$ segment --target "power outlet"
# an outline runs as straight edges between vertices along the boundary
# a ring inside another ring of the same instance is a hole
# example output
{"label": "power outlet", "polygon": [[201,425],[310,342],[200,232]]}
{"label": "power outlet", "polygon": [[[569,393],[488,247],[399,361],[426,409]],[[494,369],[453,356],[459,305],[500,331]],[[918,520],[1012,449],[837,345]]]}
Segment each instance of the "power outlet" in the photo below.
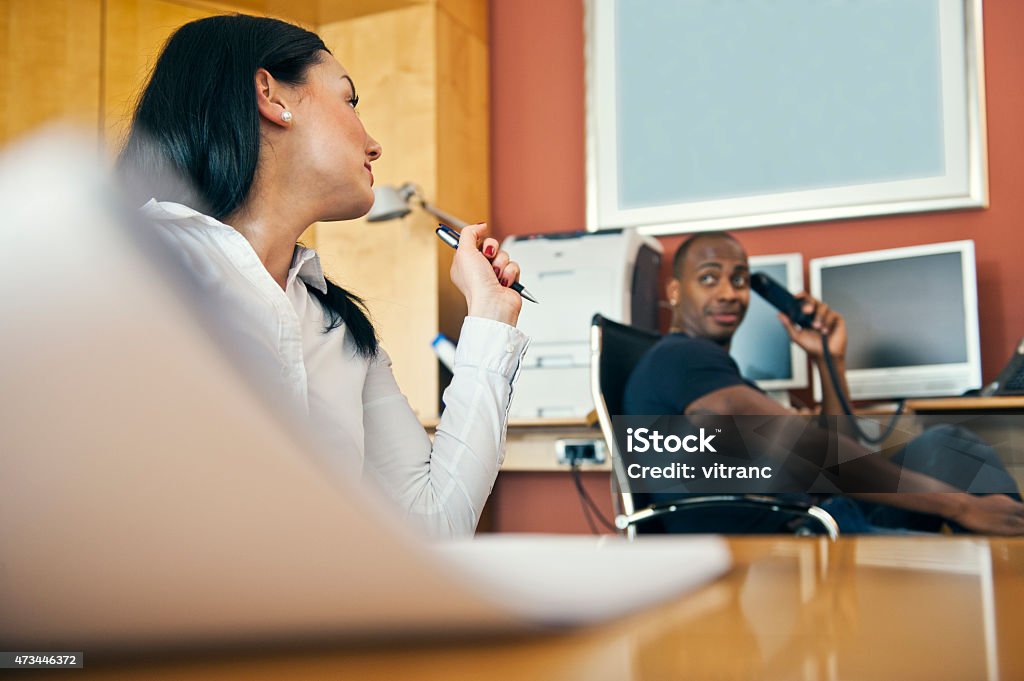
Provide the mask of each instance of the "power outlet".
{"label": "power outlet", "polygon": [[556,442],[557,462],[562,465],[570,465],[575,461],[581,464],[593,465],[605,463],[606,457],[606,450],[604,442],[598,439],[561,439]]}

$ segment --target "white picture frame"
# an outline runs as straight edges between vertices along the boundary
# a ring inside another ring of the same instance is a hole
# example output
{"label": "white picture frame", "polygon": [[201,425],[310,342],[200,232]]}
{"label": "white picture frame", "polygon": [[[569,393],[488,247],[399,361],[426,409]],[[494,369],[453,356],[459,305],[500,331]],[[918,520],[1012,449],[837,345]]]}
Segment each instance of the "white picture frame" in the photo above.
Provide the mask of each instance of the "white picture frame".
{"label": "white picture frame", "polygon": [[[631,227],[652,235],[742,228],[898,213],[986,207],[988,203],[981,0],[865,0],[857,2],[821,2],[817,0],[586,0],[587,230]],[[716,139],[775,140],[774,133],[818,129],[817,143],[739,144],[730,157],[706,142],[706,128],[672,127],[672,111],[711,111],[725,89],[746,98],[749,88],[722,86],[729,73],[757,71],[784,74],[779,81],[795,88],[784,97],[752,97],[736,120],[741,131],[716,130]],[[826,86],[846,99],[822,120],[820,111],[810,113],[807,122],[787,117],[787,112],[801,114]],[[811,50],[818,39],[817,59],[804,58],[795,47],[773,72],[773,53],[755,48],[765,41],[799,45],[805,37]],[[687,81],[685,67],[696,59],[713,74],[703,92],[697,75]],[[916,136],[914,158],[886,140],[891,133],[898,140]],[[624,101],[620,92],[647,80],[641,96]],[[848,93],[843,79],[815,79],[815,75],[844,71],[851,83]],[[671,63],[684,44],[690,46],[689,62]],[[788,17],[782,25],[762,27],[764,16]],[[762,175],[736,179],[734,170],[759,169]],[[784,188],[750,191],[750,186],[775,182]],[[814,169],[823,162],[836,177],[830,179]],[[717,176],[705,169],[725,155]],[[885,84],[879,64],[885,64],[894,82]],[[672,105],[682,90],[690,108]],[[717,26],[700,26],[704,16],[712,14]],[[809,76],[796,73],[804,63],[812,63]],[[743,39],[727,40],[730,31],[743,32]],[[742,55],[741,43],[752,45],[750,55]],[[900,84],[921,83],[921,93]],[[891,125],[878,111],[893,111]],[[686,195],[696,183],[704,194]],[[935,20],[919,22],[909,11]],[[837,112],[849,112],[849,121],[838,120]],[[628,30],[634,12],[639,29]],[[899,103],[886,110],[885,96]],[[846,136],[846,129],[872,134]],[[744,20],[760,10],[760,21]],[[763,122],[768,131],[749,130]],[[826,142],[834,128],[836,145]],[[774,109],[774,120],[760,109]],[[651,54],[649,62],[634,55]],[[714,53],[720,43],[725,54]]]}

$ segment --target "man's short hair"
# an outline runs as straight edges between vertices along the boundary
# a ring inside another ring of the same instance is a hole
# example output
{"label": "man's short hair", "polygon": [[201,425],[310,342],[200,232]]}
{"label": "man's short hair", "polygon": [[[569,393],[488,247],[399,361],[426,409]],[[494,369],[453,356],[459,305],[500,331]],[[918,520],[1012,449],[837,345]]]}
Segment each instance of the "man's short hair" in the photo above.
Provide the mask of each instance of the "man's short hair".
{"label": "man's short hair", "polygon": [[725,238],[738,243],[738,240],[732,235],[725,231],[709,231],[707,232],[699,232],[688,237],[678,248],[673,259],[673,274],[675,278],[680,278],[687,254],[693,244],[701,239],[708,238]]}

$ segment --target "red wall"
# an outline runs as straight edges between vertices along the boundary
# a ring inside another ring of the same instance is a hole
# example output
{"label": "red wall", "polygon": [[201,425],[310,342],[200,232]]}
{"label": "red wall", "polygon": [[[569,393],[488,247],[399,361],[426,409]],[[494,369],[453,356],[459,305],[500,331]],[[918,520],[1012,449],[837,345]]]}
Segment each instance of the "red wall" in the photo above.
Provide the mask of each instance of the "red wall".
{"label": "red wall", "polygon": [[[583,0],[490,0],[492,129],[491,134],[492,226],[497,235],[584,229],[585,223]],[[1024,160],[1024,2],[1018,0],[984,0],[984,13],[990,205],[989,209],[871,218],[745,230],[737,232],[750,254],[801,252],[806,259],[834,254],[972,238],[976,243],[983,380],[991,381],[1008,358],[1018,338],[1024,334],[1024,314],[1019,299],[1024,261],[1024,193],[1018,168]],[[571,494],[571,482],[560,474],[518,474],[515,478],[503,476],[494,500],[496,525],[500,529],[545,529],[544,518],[571,512],[564,497],[532,508],[528,518],[513,502],[520,495],[554,490],[566,487]],[[682,236],[662,238],[667,253],[672,253]],[[573,531],[586,531],[581,517],[574,517]],[[558,520],[558,529],[569,531],[564,521]],[[608,494],[596,494],[604,502]]]}
{"label": "red wall", "polygon": [[[491,0],[492,224],[498,236],[521,233],[578,230],[585,227],[583,0],[546,0],[542,2]],[[1024,149],[1024,7],[1021,0],[985,0],[984,34],[986,69],[990,203],[989,209],[894,216],[743,230],[737,233],[750,254],[802,252],[805,259],[834,254],[972,238],[976,240],[983,376],[986,382],[994,378],[1024,332],[1024,314],[1018,301],[1024,256],[1024,192],[1019,188]],[[671,253],[683,236],[662,238],[667,253]]]}

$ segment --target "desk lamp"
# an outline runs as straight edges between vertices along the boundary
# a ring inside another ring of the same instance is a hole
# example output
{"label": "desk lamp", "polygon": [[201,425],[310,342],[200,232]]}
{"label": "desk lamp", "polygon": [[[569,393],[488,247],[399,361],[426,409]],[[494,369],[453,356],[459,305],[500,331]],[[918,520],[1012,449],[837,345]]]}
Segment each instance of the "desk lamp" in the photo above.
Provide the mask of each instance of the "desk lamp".
{"label": "desk lamp", "polygon": [[450,226],[460,230],[468,225],[468,223],[437,208],[423,198],[421,188],[409,181],[399,186],[385,185],[374,188],[375,201],[367,216],[367,220],[371,222],[378,222],[401,218],[409,214],[412,210],[410,203],[415,202],[422,209]]}
{"label": "desk lamp", "polygon": [[[448,225],[460,230],[468,225],[468,223],[439,209],[428,202],[422,196],[420,188],[412,183],[408,182],[400,186],[386,185],[374,188],[375,201],[367,216],[369,222],[378,222],[401,218],[411,213],[410,202],[414,199],[422,209]],[[526,299],[534,303],[539,302],[519,281],[515,281],[509,287]],[[454,234],[454,242],[441,235],[442,228],[438,232],[438,236],[452,248],[456,248],[458,235]]]}

